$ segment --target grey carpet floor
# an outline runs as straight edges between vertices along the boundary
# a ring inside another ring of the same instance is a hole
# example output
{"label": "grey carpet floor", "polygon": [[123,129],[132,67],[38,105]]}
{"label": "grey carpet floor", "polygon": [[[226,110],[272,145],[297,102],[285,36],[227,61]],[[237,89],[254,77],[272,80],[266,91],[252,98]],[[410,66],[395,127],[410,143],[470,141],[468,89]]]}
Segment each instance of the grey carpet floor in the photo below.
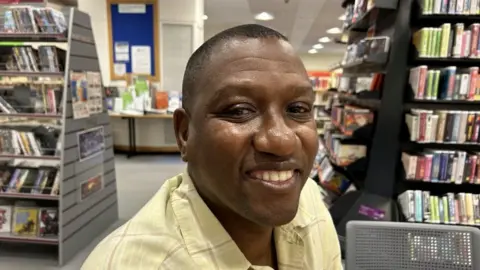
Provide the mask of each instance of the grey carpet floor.
{"label": "grey carpet floor", "polygon": [[31,270],[50,270],[59,269],[78,270],[87,256],[97,243],[112,231],[121,225],[138,211],[152,196],[160,187],[165,180],[184,171],[185,165],[177,154],[161,156],[139,156],[127,159],[123,156],[116,156],[116,173],[119,211],[119,220],[100,236],[93,239],[90,245],[80,252],[71,260],[62,267],[57,267],[54,259],[44,257],[31,251],[24,249],[20,252],[13,250],[3,248],[0,242],[0,269]]}

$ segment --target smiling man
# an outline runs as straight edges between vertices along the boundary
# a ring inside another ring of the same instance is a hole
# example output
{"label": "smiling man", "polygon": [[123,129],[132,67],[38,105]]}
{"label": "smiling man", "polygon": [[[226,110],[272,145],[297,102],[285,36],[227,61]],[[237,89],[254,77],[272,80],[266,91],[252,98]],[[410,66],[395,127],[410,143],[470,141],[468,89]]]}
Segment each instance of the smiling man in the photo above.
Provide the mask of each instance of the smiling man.
{"label": "smiling man", "polygon": [[177,141],[183,159],[188,164],[184,173],[166,181],[156,195],[129,221],[101,242],[87,259],[82,269],[143,269],[183,269],[228,270],[293,269],[336,270],[342,268],[337,236],[329,214],[321,199],[318,187],[308,178],[318,147],[318,141],[312,109],[314,96],[305,68],[286,38],[274,30],[258,25],[243,25],[221,32],[201,46],[191,57],[187,65],[183,83],[183,107],[174,113],[174,123]]}

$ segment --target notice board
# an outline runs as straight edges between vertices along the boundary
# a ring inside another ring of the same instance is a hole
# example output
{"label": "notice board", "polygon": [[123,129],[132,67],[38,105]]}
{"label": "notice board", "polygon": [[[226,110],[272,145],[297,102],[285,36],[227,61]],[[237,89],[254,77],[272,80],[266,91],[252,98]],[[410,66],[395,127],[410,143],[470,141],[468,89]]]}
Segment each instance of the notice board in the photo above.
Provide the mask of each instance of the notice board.
{"label": "notice board", "polygon": [[128,79],[130,75],[147,75],[152,81],[159,81],[160,77],[159,34],[158,6],[156,0],[133,1],[117,0],[108,0],[107,12],[109,24],[109,32],[110,40],[109,44],[110,60],[110,74],[111,80],[123,80]]}

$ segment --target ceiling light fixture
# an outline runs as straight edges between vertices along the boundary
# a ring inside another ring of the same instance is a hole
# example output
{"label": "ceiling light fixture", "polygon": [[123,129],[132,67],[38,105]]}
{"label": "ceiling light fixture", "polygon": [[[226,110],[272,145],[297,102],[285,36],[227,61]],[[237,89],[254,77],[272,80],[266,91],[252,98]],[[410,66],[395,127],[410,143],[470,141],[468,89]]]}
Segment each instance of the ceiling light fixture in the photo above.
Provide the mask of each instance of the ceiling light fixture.
{"label": "ceiling light fixture", "polygon": [[343,15],[342,15],[339,17],[338,18],[339,20],[344,21],[346,20],[346,17],[344,13]]}
{"label": "ceiling light fixture", "polygon": [[204,15],[202,16],[203,20],[207,20],[208,18],[208,16],[206,15]]}
{"label": "ceiling light fixture", "polygon": [[258,14],[255,17],[256,20],[267,21],[275,19],[273,18],[275,17],[271,14],[267,12],[262,12]]}
{"label": "ceiling light fixture", "polygon": [[308,53],[313,54],[317,53],[318,51],[315,49],[310,49],[308,52]]}
{"label": "ceiling light fixture", "polygon": [[326,31],[327,33],[332,34],[338,34],[342,33],[341,29],[337,27],[333,27],[335,28],[331,28]]}
{"label": "ceiling light fixture", "polygon": [[323,37],[318,40],[318,41],[322,43],[326,43],[331,42],[331,39],[328,37]]}
{"label": "ceiling light fixture", "polygon": [[315,44],[314,46],[313,44],[313,49],[318,49],[316,50],[321,49],[322,49],[325,47],[321,44]]}

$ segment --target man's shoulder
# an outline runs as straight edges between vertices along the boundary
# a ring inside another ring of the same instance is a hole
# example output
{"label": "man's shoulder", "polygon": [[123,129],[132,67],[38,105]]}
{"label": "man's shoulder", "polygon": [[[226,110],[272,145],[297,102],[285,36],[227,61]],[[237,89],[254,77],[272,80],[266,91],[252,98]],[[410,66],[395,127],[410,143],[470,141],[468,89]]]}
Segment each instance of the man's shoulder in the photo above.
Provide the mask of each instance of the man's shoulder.
{"label": "man's shoulder", "polygon": [[160,189],[151,199],[135,216],[113,232],[100,242],[88,258],[82,268],[83,270],[98,269],[133,269],[141,265],[146,269],[158,269],[170,256],[180,256],[185,250],[184,243],[175,218],[171,205],[171,195],[180,185],[183,177],[179,175],[167,180]]}

